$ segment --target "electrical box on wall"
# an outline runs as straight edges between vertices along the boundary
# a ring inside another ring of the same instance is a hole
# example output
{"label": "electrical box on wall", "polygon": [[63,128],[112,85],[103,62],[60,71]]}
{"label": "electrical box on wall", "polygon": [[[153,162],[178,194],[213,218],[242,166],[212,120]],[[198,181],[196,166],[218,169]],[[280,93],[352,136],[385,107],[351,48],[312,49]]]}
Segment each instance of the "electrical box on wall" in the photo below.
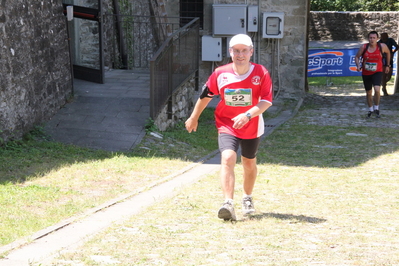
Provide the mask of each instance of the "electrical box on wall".
{"label": "electrical box on wall", "polygon": [[262,33],[262,37],[265,38],[283,38],[284,18],[284,13],[274,12],[264,12],[263,14]]}
{"label": "electrical box on wall", "polygon": [[202,61],[221,61],[222,59],[222,39],[221,37],[215,38],[211,36],[202,36]]}
{"label": "electrical box on wall", "polygon": [[229,48],[230,41],[232,37],[231,35],[231,37],[227,37],[226,40],[226,58],[230,58],[231,57],[229,49],[230,47]]}
{"label": "electrical box on wall", "polygon": [[250,32],[258,32],[259,23],[258,14],[258,6],[248,6],[247,19],[247,31]]}
{"label": "electrical box on wall", "polygon": [[213,35],[226,36],[233,35],[242,33],[245,34],[247,30],[247,5],[241,4],[213,4]]}

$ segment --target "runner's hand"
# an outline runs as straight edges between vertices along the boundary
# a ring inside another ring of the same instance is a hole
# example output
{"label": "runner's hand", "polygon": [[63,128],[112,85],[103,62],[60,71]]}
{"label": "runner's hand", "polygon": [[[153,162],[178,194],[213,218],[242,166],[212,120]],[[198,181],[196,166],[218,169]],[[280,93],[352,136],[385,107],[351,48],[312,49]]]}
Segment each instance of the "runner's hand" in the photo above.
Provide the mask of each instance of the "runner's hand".
{"label": "runner's hand", "polygon": [[249,121],[248,117],[243,113],[236,116],[237,117],[232,118],[232,121],[234,121],[233,128],[238,129],[240,129],[248,123]]}
{"label": "runner's hand", "polygon": [[196,132],[198,125],[198,120],[196,120],[192,118],[188,118],[185,123],[186,131],[187,129],[188,133],[191,133],[192,131]]}

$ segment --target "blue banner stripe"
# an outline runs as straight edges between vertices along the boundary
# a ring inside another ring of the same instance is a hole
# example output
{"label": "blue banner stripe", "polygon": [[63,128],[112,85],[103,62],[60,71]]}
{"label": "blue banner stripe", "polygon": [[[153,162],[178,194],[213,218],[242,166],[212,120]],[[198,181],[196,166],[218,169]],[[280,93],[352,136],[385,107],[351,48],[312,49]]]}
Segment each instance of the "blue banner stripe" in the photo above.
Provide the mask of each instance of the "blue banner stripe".
{"label": "blue banner stripe", "polygon": [[[308,77],[327,77],[350,76],[361,76],[361,72],[357,72],[356,67],[355,60],[355,56],[358,50],[358,48],[354,49],[310,49],[308,52]],[[396,73],[396,58],[397,52],[394,56],[393,75],[397,74]]]}

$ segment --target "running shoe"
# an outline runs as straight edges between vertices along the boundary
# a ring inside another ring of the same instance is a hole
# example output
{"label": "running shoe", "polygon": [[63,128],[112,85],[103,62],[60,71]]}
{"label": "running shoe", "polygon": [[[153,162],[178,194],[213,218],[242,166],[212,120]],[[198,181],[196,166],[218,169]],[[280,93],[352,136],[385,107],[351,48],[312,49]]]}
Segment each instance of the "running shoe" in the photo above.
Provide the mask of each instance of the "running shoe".
{"label": "running shoe", "polygon": [[236,217],[233,205],[230,201],[225,201],[220,209],[219,208],[218,214],[218,218],[222,219],[226,221],[230,220],[232,221],[236,221]]}
{"label": "running shoe", "polygon": [[373,112],[372,111],[368,111],[367,117],[370,118]]}
{"label": "running shoe", "polygon": [[244,215],[249,215],[254,213],[255,211],[254,205],[253,202],[252,196],[244,196],[242,202],[242,210]]}
{"label": "running shoe", "polygon": [[380,118],[380,115],[379,110],[374,110],[374,112],[377,118]]}

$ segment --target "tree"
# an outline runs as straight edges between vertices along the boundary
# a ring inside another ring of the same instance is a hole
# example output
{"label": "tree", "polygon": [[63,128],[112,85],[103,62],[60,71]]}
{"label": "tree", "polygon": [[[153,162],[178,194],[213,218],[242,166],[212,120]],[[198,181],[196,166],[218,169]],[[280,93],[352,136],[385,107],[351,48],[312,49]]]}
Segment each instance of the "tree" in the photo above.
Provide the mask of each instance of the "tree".
{"label": "tree", "polygon": [[377,0],[362,0],[363,4],[362,3],[363,8],[368,9],[363,11],[398,11],[399,9],[399,4],[397,0],[383,0],[385,1]]}
{"label": "tree", "polygon": [[311,11],[399,11],[399,2],[396,0],[361,0],[357,1],[349,0],[311,0],[311,8],[310,6]]}

